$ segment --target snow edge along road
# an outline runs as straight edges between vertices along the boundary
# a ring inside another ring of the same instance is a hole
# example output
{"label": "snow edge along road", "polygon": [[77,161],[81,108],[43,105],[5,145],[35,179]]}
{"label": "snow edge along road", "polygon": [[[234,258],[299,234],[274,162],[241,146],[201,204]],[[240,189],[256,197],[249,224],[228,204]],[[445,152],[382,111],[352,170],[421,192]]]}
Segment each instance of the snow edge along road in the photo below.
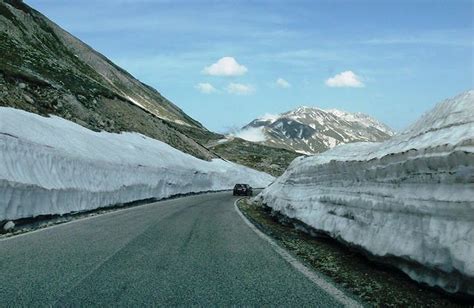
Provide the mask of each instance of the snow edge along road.
{"label": "snow edge along road", "polygon": [[249,227],[253,231],[262,239],[269,243],[273,250],[278,254],[296,270],[302,274],[318,287],[334,298],[337,301],[346,307],[364,307],[353,299],[348,296],[342,291],[327,281],[315,272],[303,264],[295,258],[288,252],[280,246],[268,236],[261,231],[250,222],[240,210],[237,205],[241,200],[245,199],[244,197],[237,199],[234,203],[234,209]]}
{"label": "snow edge along road", "polygon": [[[32,229],[28,229],[20,233],[15,234],[7,236],[7,233],[3,234],[0,234],[0,242],[5,241],[27,235],[70,224],[91,219],[113,214],[114,213],[123,212],[143,207],[151,206],[157,203],[169,201],[184,198],[200,195],[210,194],[224,192],[229,192],[233,190],[227,189],[226,190],[206,191],[192,193],[188,194],[180,195],[180,194],[157,200],[136,205],[122,207],[118,206],[103,207],[81,213],[88,216],[83,216],[71,217],[71,220],[67,221],[61,221],[50,225],[42,226]],[[96,210],[104,210],[105,212],[95,214],[95,215],[86,215],[89,213],[91,213]]]}

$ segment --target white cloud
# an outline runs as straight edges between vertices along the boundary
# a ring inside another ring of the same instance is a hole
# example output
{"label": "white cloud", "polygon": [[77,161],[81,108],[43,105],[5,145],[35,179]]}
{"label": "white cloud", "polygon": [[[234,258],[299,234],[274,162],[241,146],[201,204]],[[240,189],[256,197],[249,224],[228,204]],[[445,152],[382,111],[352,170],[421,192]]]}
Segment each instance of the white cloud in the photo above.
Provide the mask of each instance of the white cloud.
{"label": "white cloud", "polygon": [[195,89],[196,89],[202,93],[206,94],[210,94],[218,91],[216,89],[212,84],[208,83],[197,83],[199,84],[195,85]]}
{"label": "white cloud", "polygon": [[237,76],[244,75],[248,70],[246,67],[240,64],[232,57],[223,57],[213,64],[209,66],[204,68],[202,72],[205,74],[215,76]]}
{"label": "white cloud", "polygon": [[247,140],[247,141],[258,142],[264,142],[266,139],[265,135],[262,129],[263,128],[256,128],[252,127],[250,128],[244,129],[239,131],[232,134],[235,137],[241,138]]}
{"label": "white cloud", "polygon": [[273,122],[277,120],[279,117],[279,115],[277,114],[265,113],[264,115],[259,118],[259,120],[265,121],[269,121]]}
{"label": "white cloud", "polygon": [[281,88],[290,88],[291,86],[291,84],[289,82],[282,78],[278,78],[276,81],[276,85]]}
{"label": "white cloud", "polygon": [[351,71],[344,71],[343,73],[337,74],[333,77],[330,78],[325,81],[325,84],[330,87],[363,87],[365,86],[363,82],[362,83],[361,78]]}
{"label": "white cloud", "polygon": [[255,88],[251,85],[245,84],[235,83],[231,83],[225,88],[228,93],[240,95],[249,95],[254,93],[255,92]]}

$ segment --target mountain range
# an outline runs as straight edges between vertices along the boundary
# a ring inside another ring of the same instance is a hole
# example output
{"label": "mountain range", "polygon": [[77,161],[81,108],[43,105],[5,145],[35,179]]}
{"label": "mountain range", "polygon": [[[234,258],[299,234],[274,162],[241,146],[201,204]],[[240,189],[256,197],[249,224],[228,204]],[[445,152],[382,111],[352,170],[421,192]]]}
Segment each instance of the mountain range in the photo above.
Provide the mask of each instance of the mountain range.
{"label": "mountain range", "polygon": [[367,115],[362,113],[351,113],[335,109],[325,110],[314,107],[300,107],[296,109],[277,115],[268,115],[254,120],[242,128],[240,135],[246,132],[256,135],[262,136],[260,143],[274,147],[282,148],[298,152],[304,154],[316,154],[341,144],[356,142],[374,142],[383,141],[389,138],[396,133],[386,125]]}

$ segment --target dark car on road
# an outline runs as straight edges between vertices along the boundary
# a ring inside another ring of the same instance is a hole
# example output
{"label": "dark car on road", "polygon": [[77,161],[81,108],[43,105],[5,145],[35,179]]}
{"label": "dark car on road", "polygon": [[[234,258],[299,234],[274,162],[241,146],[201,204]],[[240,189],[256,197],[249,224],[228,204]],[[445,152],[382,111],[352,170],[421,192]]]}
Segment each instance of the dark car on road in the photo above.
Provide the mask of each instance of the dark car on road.
{"label": "dark car on road", "polygon": [[251,186],[247,184],[236,184],[234,187],[233,192],[233,194],[234,196],[239,195],[253,196],[253,191]]}

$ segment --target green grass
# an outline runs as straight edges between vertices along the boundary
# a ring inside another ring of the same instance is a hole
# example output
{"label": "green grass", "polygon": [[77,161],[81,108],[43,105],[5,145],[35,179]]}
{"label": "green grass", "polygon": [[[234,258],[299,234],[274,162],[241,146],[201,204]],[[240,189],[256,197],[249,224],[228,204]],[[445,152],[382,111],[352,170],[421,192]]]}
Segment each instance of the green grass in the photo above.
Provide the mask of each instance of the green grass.
{"label": "green grass", "polygon": [[271,147],[264,145],[248,141],[238,138],[234,138],[233,140],[218,144],[211,148],[215,153],[228,160],[236,162],[254,169],[266,172],[275,176],[281,175],[295,158],[302,155],[285,149]]}

